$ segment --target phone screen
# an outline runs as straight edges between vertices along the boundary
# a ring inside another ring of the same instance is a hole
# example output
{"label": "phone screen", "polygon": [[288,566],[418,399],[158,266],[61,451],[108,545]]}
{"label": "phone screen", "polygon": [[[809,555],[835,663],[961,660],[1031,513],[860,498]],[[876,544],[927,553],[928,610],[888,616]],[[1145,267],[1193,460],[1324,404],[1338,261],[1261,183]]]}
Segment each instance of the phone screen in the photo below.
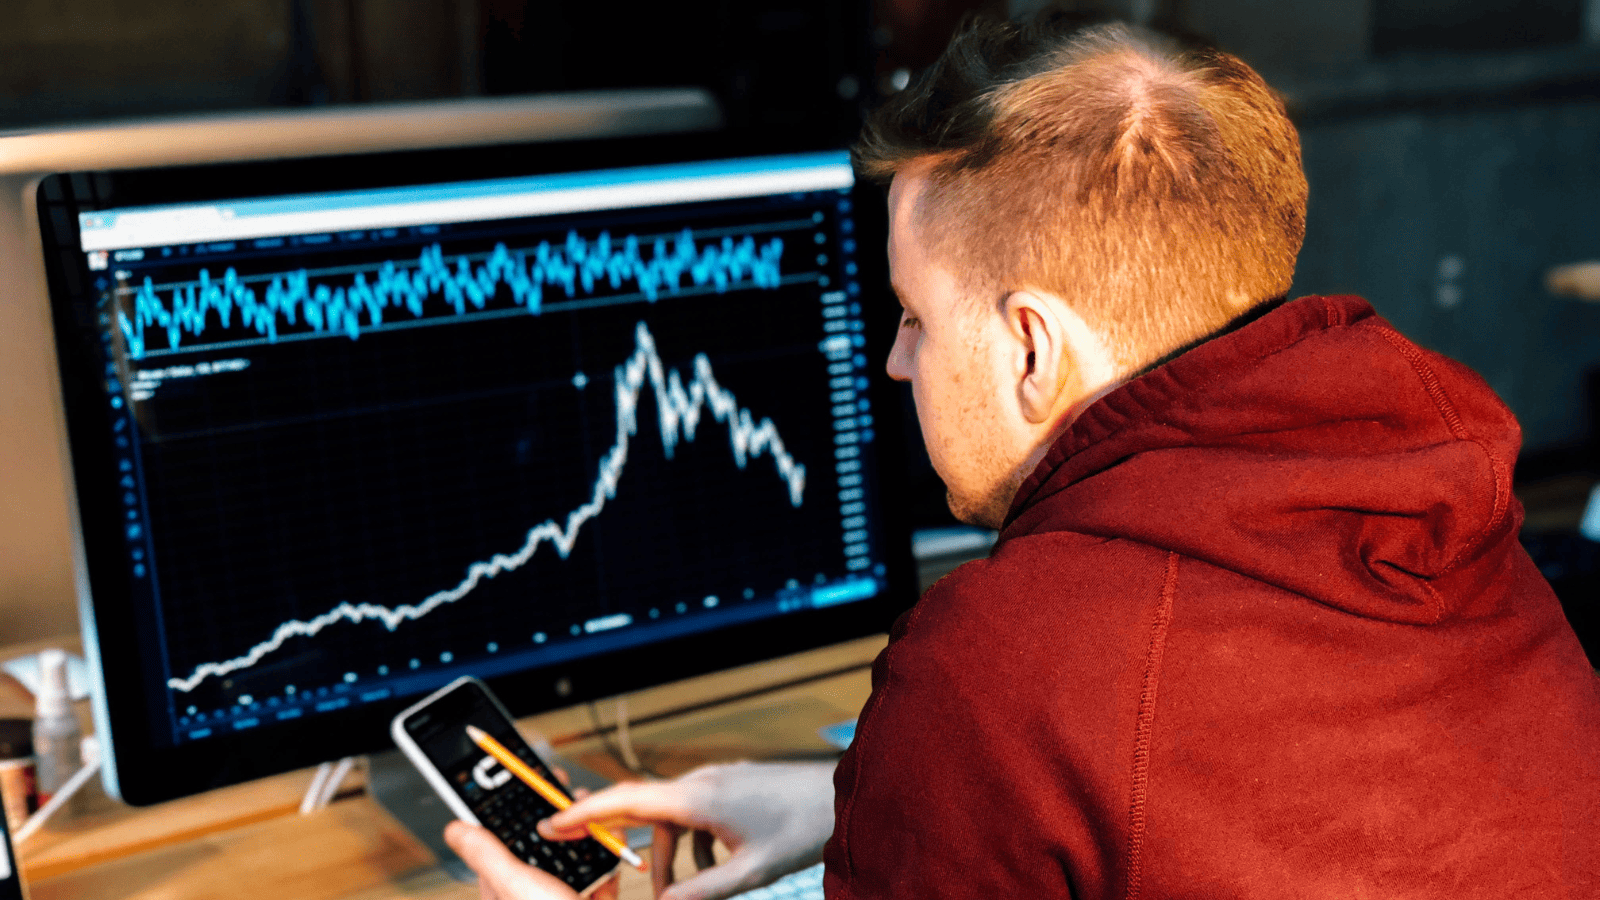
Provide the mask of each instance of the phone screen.
{"label": "phone screen", "polygon": [[592,838],[566,842],[547,842],[536,833],[536,822],[556,812],[553,806],[472,742],[465,730],[470,723],[485,731],[553,784],[560,784],[479,682],[465,681],[403,719],[403,728],[468,809],[518,857],[558,877],[580,893],[617,867],[618,857]]}

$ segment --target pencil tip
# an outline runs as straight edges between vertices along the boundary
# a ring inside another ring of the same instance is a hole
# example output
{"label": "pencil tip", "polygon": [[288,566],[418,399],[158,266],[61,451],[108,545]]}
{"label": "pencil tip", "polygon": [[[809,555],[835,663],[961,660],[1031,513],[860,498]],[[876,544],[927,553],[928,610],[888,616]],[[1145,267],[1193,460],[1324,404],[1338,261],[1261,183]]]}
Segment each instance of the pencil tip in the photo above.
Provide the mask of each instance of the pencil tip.
{"label": "pencil tip", "polygon": [[466,731],[469,736],[475,740],[479,739],[485,736],[485,732],[473,725],[469,724],[466,727]]}

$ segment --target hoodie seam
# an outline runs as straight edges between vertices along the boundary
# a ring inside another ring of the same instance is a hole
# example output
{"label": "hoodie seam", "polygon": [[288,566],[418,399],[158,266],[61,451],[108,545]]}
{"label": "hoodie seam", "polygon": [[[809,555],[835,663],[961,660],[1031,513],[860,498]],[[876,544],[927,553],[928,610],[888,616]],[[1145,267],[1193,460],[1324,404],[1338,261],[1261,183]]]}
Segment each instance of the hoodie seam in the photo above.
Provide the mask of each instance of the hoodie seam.
{"label": "hoodie seam", "polygon": [[[840,849],[845,862],[844,880],[847,894],[854,892],[851,886],[855,879],[855,869],[850,837],[851,817],[855,800],[861,786],[861,756],[857,754],[852,757],[852,774],[850,794],[839,807],[837,818],[837,828],[840,840]],[[873,730],[872,715],[881,705],[889,690],[894,672],[894,663],[898,648],[892,640],[890,645],[883,650],[883,678],[881,684],[876,686],[872,696],[860,715],[855,744],[861,745],[869,730]],[[925,604],[919,602],[910,612],[900,636],[902,641],[909,635],[926,608]]]}
{"label": "hoodie seam", "polygon": [[[1456,407],[1450,398],[1437,374],[1423,357],[1421,351],[1392,328],[1379,326],[1377,331],[1410,365],[1455,439],[1476,446],[1487,458],[1494,490],[1494,499],[1491,513],[1474,537],[1436,573],[1441,576],[1454,570],[1493,533],[1510,506],[1509,467],[1483,442],[1469,434]],[[1442,613],[1442,599],[1434,592],[1435,598],[1440,600]],[[1426,585],[1432,593],[1432,585]]]}
{"label": "hoodie seam", "polygon": [[1438,376],[1421,357],[1420,349],[1411,344],[1391,328],[1379,326],[1377,331],[1411,366],[1453,436],[1458,440],[1466,441],[1470,439],[1458,411],[1448,397]]}
{"label": "hoodie seam", "polygon": [[1147,825],[1149,766],[1157,691],[1167,636],[1172,616],[1179,558],[1178,552],[1169,552],[1164,583],[1146,651],[1146,660],[1136,719],[1134,752],[1132,760],[1128,832],[1126,900],[1138,900],[1142,893],[1143,846]]}

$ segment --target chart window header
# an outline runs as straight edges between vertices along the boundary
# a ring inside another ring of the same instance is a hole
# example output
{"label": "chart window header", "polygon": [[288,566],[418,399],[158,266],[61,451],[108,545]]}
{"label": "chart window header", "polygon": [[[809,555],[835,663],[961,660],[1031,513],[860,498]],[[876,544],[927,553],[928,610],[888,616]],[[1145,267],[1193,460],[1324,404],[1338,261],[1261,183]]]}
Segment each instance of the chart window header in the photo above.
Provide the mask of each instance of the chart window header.
{"label": "chart window header", "polygon": [[79,214],[81,245],[85,252],[122,250],[167,245],[488,220],[676,204],[850,188],[855,180],[845,151],[675,164],[577,173],[204,204],[114,209]]}

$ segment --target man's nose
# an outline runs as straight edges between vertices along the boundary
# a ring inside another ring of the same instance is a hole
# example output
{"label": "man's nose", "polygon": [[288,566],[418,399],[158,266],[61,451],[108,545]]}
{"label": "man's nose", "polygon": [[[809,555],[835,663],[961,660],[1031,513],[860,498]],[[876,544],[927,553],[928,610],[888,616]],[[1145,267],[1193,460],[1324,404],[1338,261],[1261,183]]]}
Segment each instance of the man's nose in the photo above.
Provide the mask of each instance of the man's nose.
{"label": "man's nose", "polygon": [[903,346],[905,341],[901,338],[896,340],[888,355],[885,368],[888,375],[893,380],[907,382],[911,381],[911,372],[907,349]]}

